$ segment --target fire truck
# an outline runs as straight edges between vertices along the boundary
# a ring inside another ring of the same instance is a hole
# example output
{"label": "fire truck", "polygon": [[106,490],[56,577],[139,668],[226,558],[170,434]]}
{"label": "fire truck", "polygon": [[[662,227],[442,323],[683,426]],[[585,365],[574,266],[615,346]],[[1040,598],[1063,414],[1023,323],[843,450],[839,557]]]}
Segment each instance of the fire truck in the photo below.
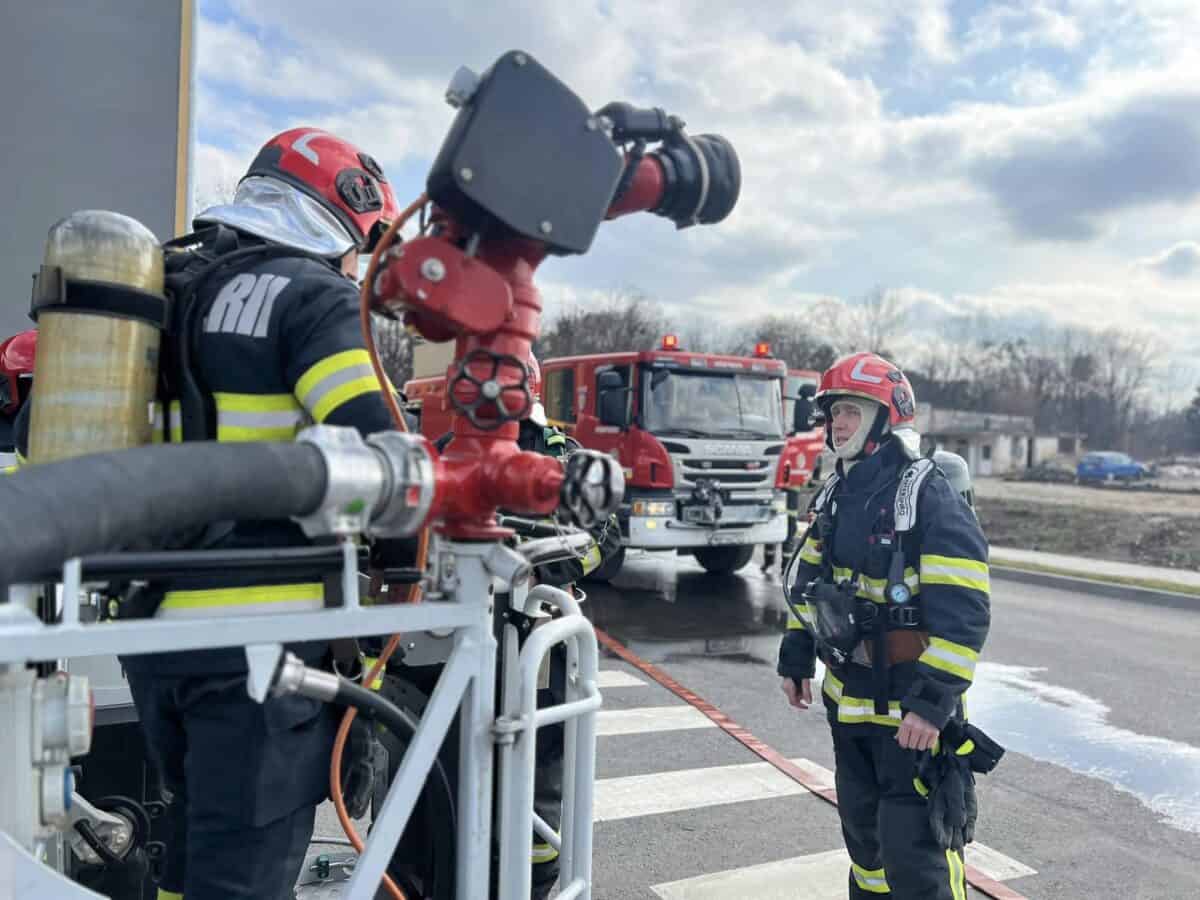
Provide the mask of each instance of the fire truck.
{"label": "fire truck", "polygon": [[[825,432],[812,424],[812,398],[821,377],[817,371],[790,369],[772,357],[766,342],[755,344],[753,358],[686,352],[672,334],[655,350],[542,360],[543,398],[549,422],[567,432],[586,448],[607,451],[623,462],[627,499],[619,514],[624,547],[677,551],[695,556],[708,572],[724,575],[749,563],[755,546],[766,545],[768,563],[774,558],[774,546],[791,535],[786,513],[800,509],[801,494],[821,474]],[[403,386],[409,411],[419,416],[422,432],[432,440],[450,431],[453,417],[445,402],[445,371],[453,346],[425,343],[413,348],[414,377]],[[623,550],[591,576],[607,580],[615,576],[623,561]],[[772,398],[781,415],[770,414],[750,404]]]}
{"label": "fire truck", "polygon": [[[756,546],[780,543],[786,537],[785,473],[782,457],[786,444],[782,397],[786,365],[770,357],[768,346],[759,344],[753,357],[687,352],[674,335],[666,335],[657,349],[542,360],[543,400],[549,421],[567,432],[585,448],[607,452],[622,462],[627,487],[619,515],[623,547],[692,554],[710,574],[729,574],[749,563]],[[620,567],[622,553],[599,571],[599,578],[612,578]]]}
{"label": "fire truck", "polygon": [[[791,474],[781,462],[787,442],[783,416],[784,362],[770,358],[769,347],[759,344],[753,357],[687,352],[674,335],[666,335],[657,349],[541,360],[543,400],[549,422],[565,431],[585,448],[607,452],[621,461],[626,481],[625,501],[618,512],[623,548],[591,577],[608,580],[620,570],[626,547],[693,555],[709,573],[730,574],[748,564],[756,546],[782,543],[787,533],[785,478]],[[404,386],[409,410],[420,415],[421,431],[432,440],[449,429],[452,417],[445,405],[445,372],[438,345],[421,345],[414,350],[414,378]]]}
{"label": "fire truck", "polygon": [[784,463],[787,467],[786,487],[791,491],[802,490],[812,482],[819,480],[822,474],[825,448],[823,427],[813,421],[813,407],[812,400],[820,380],[820,373],[812,370],[788,369],[786,377],[784,391],[784,420],[789,429],[789,439],[784,454]]}

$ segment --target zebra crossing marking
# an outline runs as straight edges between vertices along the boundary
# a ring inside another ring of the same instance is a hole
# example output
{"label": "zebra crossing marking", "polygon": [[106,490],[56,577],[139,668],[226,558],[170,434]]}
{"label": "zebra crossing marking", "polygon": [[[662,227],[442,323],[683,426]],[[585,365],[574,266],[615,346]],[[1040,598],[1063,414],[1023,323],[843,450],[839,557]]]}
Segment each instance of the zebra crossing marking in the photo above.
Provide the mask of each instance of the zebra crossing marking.
{"label": "zebra crossing marking", "polygon": [[594,820],[598,822],[683,811],[698,808],[791,796],[796,796],[807,802],[817,802],[817,797],[767,763],[751,763],[671,771],[596,780],[594,799]]}
{"label": "zebra crossing marking", "polygon": [[601,689],[609,688],[640,687],[648,685],[646,681],[622,670],[612,669],[603,669],[598,672],[597,686]]}
{"label": "zebra crossing marking", "polygon": [[651,890],[662,900],[726,900],[733,897],[754,898],[758,900],[845,900],[847,889],[849,858],[844,850],[834,850],[800,857],[708,874],[652,886]]}
{"label": "zebra crossing marking", "polygon": [[686,704],[662,707],[644,707],[621,710],[599,711],[597,717],[597,736],[605,736],[643,734],[699,728],[717,728],[716,724],[701,712]]}

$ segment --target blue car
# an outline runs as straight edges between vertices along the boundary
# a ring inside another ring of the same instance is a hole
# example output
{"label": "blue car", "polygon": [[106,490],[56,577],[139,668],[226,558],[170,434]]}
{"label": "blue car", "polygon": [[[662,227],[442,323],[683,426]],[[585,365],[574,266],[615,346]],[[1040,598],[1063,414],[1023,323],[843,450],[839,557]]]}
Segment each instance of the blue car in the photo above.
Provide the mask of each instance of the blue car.
{"label": "blue car", "polygon": [[1079,482],[1098,481],[1131,481],[1140,479],[1150,474],[1148,467],[1123,453],[1107,451],[1089,453],[1082,457],[1077,466],[1076,476]]}

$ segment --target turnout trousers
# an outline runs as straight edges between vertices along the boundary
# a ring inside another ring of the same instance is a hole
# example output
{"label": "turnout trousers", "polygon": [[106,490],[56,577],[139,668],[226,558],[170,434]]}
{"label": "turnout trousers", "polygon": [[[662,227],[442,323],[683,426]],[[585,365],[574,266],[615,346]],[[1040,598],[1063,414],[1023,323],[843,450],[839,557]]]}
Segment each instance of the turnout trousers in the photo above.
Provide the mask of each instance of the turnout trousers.
{"label": "turnout trousers", "polygon": [[[535,760],[534,810],[557,834],[561,827],[564,756],[564,724],[557,723],[539,729],[536,737]],[[559,875],[559,853],[535,831],[531,855],[533,898],[537,900],[548,895]],[[549,660],[549,686],[537,692],[538,708],[561,704],[565,697],[566,657],[565,648],[560,645],[551,650]]]}
{"label": "turnout trousers", "polygon": [[917,752],[901,748],[896,740],[896,729],[872,725],[831,725],[836,762],[836,785],[843,835],[852,864],[849,876],[849,897],[853,900],[879,900],[882,896],[902,900],[966,900],[965,870],[960,853],[943,849],[934,840],[928,818],[928,803],[913,787]]}
{"label": "turnout trousers", "polygon": [[316,807],[328,793],[327,777],[335,720],[326,704],[296,695],[274,698],[260,705],[247,695],[245,676],[171,676],[130,670],[129,680],[150,756],[160,775],[171,828],[158,898],[166,900],[290,900],[312,833]]}

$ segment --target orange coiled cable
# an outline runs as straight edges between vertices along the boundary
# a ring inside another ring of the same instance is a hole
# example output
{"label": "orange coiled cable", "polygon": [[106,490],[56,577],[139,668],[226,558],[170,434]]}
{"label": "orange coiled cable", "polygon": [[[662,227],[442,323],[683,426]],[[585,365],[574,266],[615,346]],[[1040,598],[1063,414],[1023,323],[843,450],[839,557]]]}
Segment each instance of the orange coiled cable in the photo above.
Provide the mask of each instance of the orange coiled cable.
{"label": "orange coiled cable", "polygon": [[[393,243],[403,225],[428,202],[423,193],[391,224],[374,248],[360,291],[360,323],[371,362],[390,413],[398,429],[408,432],[407,424],[379,358],[371,324],[371,296],[376,275],[383,256]],[[330,792],[340,824],[355,850],[362,854],[364,845],[345,806],[341,780],[341,766],[350,728],[358,712],[357,708],[349,707],[343,716],[336,735],[330,762]],[[400,637],[397,633],[391,637],[365,677],[364,684],[371,687],[384,671],[388,661],[398,646]],[[419,572],[424,570],[428,557],[429,533],[427,527],[420,532],[415,566]],[[405,894],[386,872],[382,882],[393,900],[406,900]],[[420,602],[420,582],[409,586],[405,602],[410,603]]]}

